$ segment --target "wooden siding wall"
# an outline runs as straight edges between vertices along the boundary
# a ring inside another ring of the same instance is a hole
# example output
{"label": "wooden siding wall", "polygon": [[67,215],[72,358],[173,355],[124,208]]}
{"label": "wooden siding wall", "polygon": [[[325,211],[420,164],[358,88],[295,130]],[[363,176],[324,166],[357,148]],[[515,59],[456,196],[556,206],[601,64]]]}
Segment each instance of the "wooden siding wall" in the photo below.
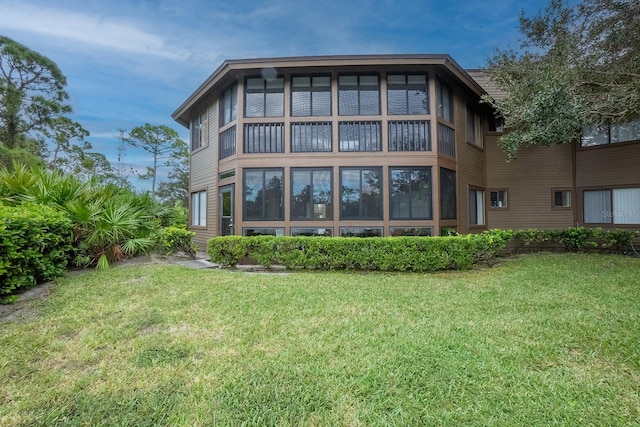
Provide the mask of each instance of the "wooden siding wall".
{"label": "wooden siding wall", "polygon": [[577,188],[600,187],[640,187],[640,143],[630,143],[626,144],[613,144],[576,150],[576,184]]}
{"label": "wooden siding wall", "polygon": [[[516,159],[509,162],[497,143],[499,135],[485,136],[487,179],[487,193],[493,189],[507,190],[507,208],[487,207],[488,228],[517,229],[539,228],[544,229],[559,229],[575,225],[575,199],[573,168],[573,155],[574,147],[570,145],[547,147],[532,147],[520,149]],[[553,189],[572,190],[572,208],[553,208]]]}
{"label": "wooden siding wall", "polygon": [[199,227],[190,226],[190,230],[195,232],[194,243],[198,245],[201,250],[205,250],[208,238],[215,237],[218,233],[218,217],[217,213],[218,197],[218,178],[219,174],[218,167],[218,103],[216,99],[207,107],[208,115],[208,144],[192,153],[190,159],[190,192],[206,190],[207,194],[207,214],[205,227]]}
{"label": "wooden siding wall", "polygon": [[485,155],[484,150],[467,142],[467,134],[466,130],[467,122],[467,99],[459,94],[456,100],[455,121],[456,132],[457,174],[458,224],[458,232],[465,234],[473,232],[480,232],[486,230],[486,225],[482,226],[470,226],[469,211],[469,188],[473,187],[485,189],[485,224],[486,224],[487,204],[487,200],[485,168]]}

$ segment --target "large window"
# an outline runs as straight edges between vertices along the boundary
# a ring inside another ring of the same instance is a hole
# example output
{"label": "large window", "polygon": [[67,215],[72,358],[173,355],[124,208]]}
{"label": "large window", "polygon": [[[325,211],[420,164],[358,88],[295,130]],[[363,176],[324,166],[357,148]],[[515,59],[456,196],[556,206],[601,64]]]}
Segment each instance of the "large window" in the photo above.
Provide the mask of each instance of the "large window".
{"label": "large window", "polygon": [[382,147],[381,140],[381,126],[380,122],[339,122],[339,137],[340,143],[339,150],[349,152],[368,152],[381,151]]}
{"label": "large window", "polygon": [[440,168],[440,216],[442,220],[451,219],[457,219],[457,204],[456,200],[457,196],[456,187],[456,172],[445,168]]}
{"label": "large window", "polygon": [[484,190],[471,188],[469,191],[469,225],[484,225]]}
{"label": "large window", "polygon": [[243,209],[243,218],[248,221],[255,220],[283,220],[283,169],[245,169],[244,174],[243,197],[244,204]]}
{"label": "large window", "polygon": [[354,115],[380,115],[380,99],[379,80],[377,75],[365,75],[361,76],[339,76],[339,115],[345,116]]}
{"label": "large window", "polygon": [[340,205],[341,219],[345,220],[352,219],[363,219],[365,220],[382,219],[381,180],[381,168],[342,168],[340,171],[341,175],[340,180]]}
{"label": "large window", "polygon": [[625,189],[613,189],[584,191],[583,195],[584,205],[584,223],[621,224],[640,224],[640,188],[627,188]]}
{"label": "large window", "polygon": [[429,121],[390,121],[388,124],[388,151],[431,151]]}
{"label": "large window", "polygon": [[206,226],[206,191],[201,191],[197,192],[191,193],[191,226]]}
{"label": "large window", "polygon": [[332,152],[332,127],[331,123],[293,123],[291,126],[291,152]]}
{"label": "large window", "polygon": [[192,151],[200,148],[206,145],[207,141],[208,131],[208,123],[207,112],[206,110],[192,120],[191,125],[191,149]]}
{"label": "large window", "polygon": [[432,219],[432,199],[431,168],[392,168],[390,172],[390,219]]}
{"label": "large window", "polygon": [[232,126],[220,134],[220,146],[219,151],[220,159],[223,159],[232,156],[236,155],[236,126]]}
{"label": "large window", "polygon": [[445,120],[453,123],[454,117],[454,108],[453,93],[451,87],[442,81],[438,80],[437,85],[437,95],[438,107],[437,116]]}
{"label": "large window", "polygon": [[583,147],[602,145],[640,140],[640,119],[629,122],[599,126],[595,126],[585,129],[582,134],[581,143]]}
{"label": "large window", "polygon": [[244,153],[284,153],[284,125],[281,123],[261,123],[259,124],[245,124],[244,129]]}
{"label": "large window", "polygon": [[276,78],[267,80],[262,78],[249,78],[246,80],[245,97],[245,117],[251,118],[256,117],[282,117],[284,114],[284,78]]}
{"label": "large window", "polygon": [[291,169],[291,184],[292,188],[291,197],[291,220],[320,220],[332,218],[332,169],[328,168],[326,169]]}
{"label": "large window", "polygon": [[315,77],[293,77],[291,84],[291,116],[295,117],[312,116],[331,116],[331,78],[328,76],[317,76]]}
{"label": "large window", "polygon": [[467,141],[482,148],[483,144],[483,135],[481,125],[481,120],[480,116],[471,106],[467,106]]}
{"label": "large window", "polygon": [[237,119],[237,85],[233,84],[222,92],[220,103],[221,109],[221,123],[223,126]]}
{"label": "large window", "polygon": [[420,115],[429,114],[429,107],[427,85],[427,77],[423,74],[417,75],[389,75],[387,78],[387,107],[389,115]]}

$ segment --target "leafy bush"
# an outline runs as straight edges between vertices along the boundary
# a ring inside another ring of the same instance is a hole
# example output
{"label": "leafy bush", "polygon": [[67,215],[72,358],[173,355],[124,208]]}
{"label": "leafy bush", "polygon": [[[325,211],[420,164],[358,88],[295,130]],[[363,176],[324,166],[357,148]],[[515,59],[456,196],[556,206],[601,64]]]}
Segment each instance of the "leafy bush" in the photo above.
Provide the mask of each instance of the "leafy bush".
{"label": "leafy bush", "polygon": [[506,232],[486,232],[479,235],[435,237],[429,238],[417,237],[360,238],[292,237],[254,236],[249,237],[231,236],[213,238],[208,241],[208,254],[212,260],[224,266],[235,266],[243,257],[248,257],[267,268],[275,264],[283,265],[288,268],[304,268],[324,270],[399,271],[414,271],[421,272],[451,269],[467,269],[480,260],[486,261],[494,257],[503,250],[506,243]]}
{"label": "leafy bush", "polygon": [[160,229],[156,237],[158,241],[158,248],[160,252],[170,255],[178,252],[182,252],[188,256],[195,257],[198,247],[192,241],[192,239],[195,235],[195,233],[187,230],[183,227],[177,227],[172,226]]}
{"label": "leafy bush", "polygon": [[69,256],[72,249],[72,223],[64,214],[50,207],[28,203],[12,207],[0,205],[0,299],[4,299],[10,294],[18,290],[27,289],[41,282],[51,280],[64,274],[69,260]]}
{"label": "leafy bush", "polygon": [[574,252],[594,251],[604,253],[626,253],[632,248],[632,242],[639,237],[640,233],[626,230],[616,230],[596,228],[571,227],[563,230],[527,230],[511,231],[511,241],[516,252],[555,248],[559,250]]}

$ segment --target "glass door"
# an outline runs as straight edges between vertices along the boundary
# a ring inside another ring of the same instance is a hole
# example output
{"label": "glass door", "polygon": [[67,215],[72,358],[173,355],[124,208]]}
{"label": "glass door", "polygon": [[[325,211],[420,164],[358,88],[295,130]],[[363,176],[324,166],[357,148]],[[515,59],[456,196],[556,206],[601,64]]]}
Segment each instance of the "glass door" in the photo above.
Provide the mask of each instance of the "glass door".
{"label": "glass door", "polygon": [[220,188],[220,201],[219,205],[220,209],[220,236],[233,235],[234,233],[234,184]]}

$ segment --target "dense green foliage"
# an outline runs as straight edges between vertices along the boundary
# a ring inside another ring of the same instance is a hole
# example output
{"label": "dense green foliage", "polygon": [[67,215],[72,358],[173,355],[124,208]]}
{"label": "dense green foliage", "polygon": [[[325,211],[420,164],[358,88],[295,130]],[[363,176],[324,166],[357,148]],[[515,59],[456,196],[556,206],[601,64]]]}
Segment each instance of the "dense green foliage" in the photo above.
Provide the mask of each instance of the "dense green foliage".
{"label": "dense green foliage", "polygon": [[195,233],[187,230],[183,227],[170,226],[165,228],[160,229],[156,237],[158,241],[158,250],[161,252],[169,255],[181,252],[188,256],[195,257],[198,248],[192,241]]}
{"label": "dense green foliage", "polygon": [[640,235],[632,231],[592,229],[578,227],[554,231],[534,230],[515,231],[509,230],[493,230],[471,235],[432,237],[342,238],[311,237],[233,236],[216,237],[208,241],[208,253],[212,260],[224,266],[235,266],[246,257],[265,267],[277,264],[290,268],[303,268],[323,270],[404,271],[433,271],[451,269],[467,269],[475,263],[482,262],[492,265],[496,257],[504,253],[508,243],[510,252],[554,249],[570,251],[595,251],[609,253],[620,253],[630,251],[632,241]]}
{"label": "dense green foliage", "polygon": [[72,246],[72,223],[63,213],[53,208],[32,203],[25,203],[16,207],[0,206],[0,302],[5,300],[13,292],[30,288],[38,283],[59,277],[65,273]]}
{"label": "dense green foliage", "polygon": [[506,246],[506,233],[499,231],[493,231],[474,235],[426,238],[416,237],[365,238],[285,237],[257,236],[248,237],[234,236],[219,237],[208,240],[208,253],[212,260],[225,266],[234,266],[246,256],[263,266],[268,267],[274,264],[279,264],[289,268],[303,268],[325,270],[402,271],[413,271],[422,272],[452,269],[468,269],[474,262],[494,258]]}
{"label": "dense green foliage", "polygon": [[570,143],[578,139],[583,128],[596,125],[630,121],[640,117],[640,34],[640,3],[636,0],[586,0],[570,5],[561,0],[551,0],[547,8],[532,18],[520,15],[520,27],[523,38],[521,51],[500,50],[488,61],[487,70],[491,77],[504,92],[504,97],[497,99],[485,98],[504,118],[508,132],[500,138],[500,144],[510,158],[514,158],[519,147],[531,145],[547,145]]}

